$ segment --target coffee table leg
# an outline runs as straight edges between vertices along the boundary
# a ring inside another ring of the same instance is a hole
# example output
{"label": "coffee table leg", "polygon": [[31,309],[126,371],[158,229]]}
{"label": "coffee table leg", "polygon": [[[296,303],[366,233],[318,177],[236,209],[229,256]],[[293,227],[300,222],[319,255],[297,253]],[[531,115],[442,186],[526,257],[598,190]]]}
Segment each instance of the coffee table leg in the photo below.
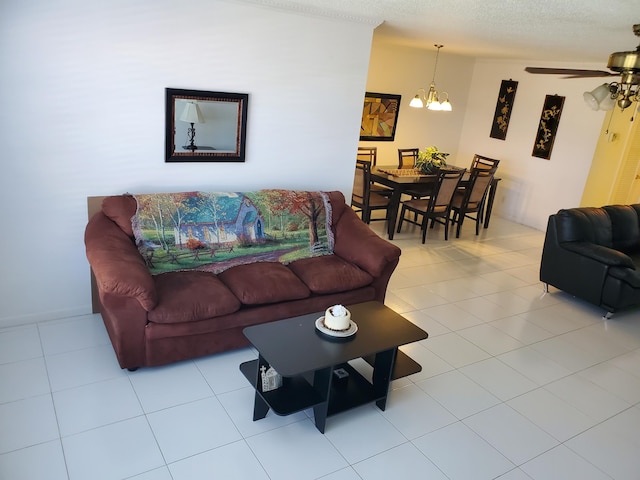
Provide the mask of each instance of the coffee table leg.
{"label": "coffee table leg", "polygon": [[258,361],[256,367],[257,368],[254,387],[255,388],[254,407],[253,419],[254,421],[265,418],[268,412],[269,408],[268,404],[262,399],[259,393],[262,391],[261,370],[261,366],[268,366],[268,364],[264,358],[259,353]]}
{"label": "coffee table leg", "polygon": [[373,384],[376,397],[383,397],[375,402],[379,409],[384,411],[386,407],[387,398],[397,352],[397,347],[389,350],[377,353],[375,358],[373,376]]}
{"label": "coffee table leg", "polygon": [[268,404],[260,397],[260,394],[256,391],[254,401],[254,406],[253,421],[259,420],[265,418],[268,412],[269,408]]}
{"label": "coffee table leg", "polygon": [[329,398],[331,383],[332,368],[331,367],[315,371],[313,384],[315,389],[320,392],[325,401],[313,407],[315,424],[317,429],[322,433],[324,433],[329,403]]}

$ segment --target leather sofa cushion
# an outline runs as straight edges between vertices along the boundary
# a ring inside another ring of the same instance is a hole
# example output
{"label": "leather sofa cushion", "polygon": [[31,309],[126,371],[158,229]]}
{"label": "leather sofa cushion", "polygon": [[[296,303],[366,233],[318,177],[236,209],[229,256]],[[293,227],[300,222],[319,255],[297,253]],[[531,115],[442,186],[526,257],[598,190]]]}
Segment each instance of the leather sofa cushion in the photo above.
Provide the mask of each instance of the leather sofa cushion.
{"label": "leather sofa cushion", "polygon": [[157,306],[148,313],[148,318],[151,322],[160,323],[181,323],[202,320],[232,313],[240,309],[241,303],[228,288],[212,273],[188,271],[190,272],[172,272],[155,276],[156,288],[159,300]]}
{"label": "leather sofa cushion", "polygon": [[102,203],[102,212],[110,219],[120,227],[128,236],[133,237],[133,232],[131,218],[136,213],[137,205],[135,198],[130,195],[125,194],[123,195],[106,197]]}
{"label": "leather sofa cushion", "polygon": [[601,208],[589,207],[565,209],[559,211],[556,216],[556,220],[558,239],[559,243],[579,241],[593,243],[611,248],[613,247],[611,221],[605,210]]}
{"label": "leather sofa cushion", "polygon": [[627,268],[617,267],[613,267],[609,269],[609,275],[625,283],[631,287],[638,290],[637,295],[638,299],[640,299],[640,271]]}
{"label": "leather sofa cushion", "polygon": [[328,294],[357,289],[372,283],[373,277],[356,266],[347,262],[338,256],[334,255],[325,256],[299,260],[289,264],[289,268],[300,278],[313,293],[318,294]]}
{"label": "leather sofa cushion", "polygon": [[218,277],[244,305],[253,305],[274,303],[305,298],[310,295],[310,291],[300,279],[290,270],[285,266],[276,262],[259,262],[250,264],[235,266],[219,274]]}
{"label": "leather sofa cushion", "polygon": [[612,234],[613,248],[628,253],[640,250],[640,213],[632,205],[613,205],[602,207],[607,213],[611,221],[612,227]]}

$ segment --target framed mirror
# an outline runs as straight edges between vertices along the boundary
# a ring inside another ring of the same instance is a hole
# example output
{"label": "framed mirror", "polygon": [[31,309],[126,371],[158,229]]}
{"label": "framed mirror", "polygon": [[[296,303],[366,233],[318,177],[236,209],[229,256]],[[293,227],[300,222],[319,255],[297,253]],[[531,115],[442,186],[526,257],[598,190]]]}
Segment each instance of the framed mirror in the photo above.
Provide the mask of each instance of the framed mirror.
{"label": "framed mirror", "polygon": [[248,94],[203,91],[166,88],[166,117],[165,162],[245,162],[246,127],[248,102]]}

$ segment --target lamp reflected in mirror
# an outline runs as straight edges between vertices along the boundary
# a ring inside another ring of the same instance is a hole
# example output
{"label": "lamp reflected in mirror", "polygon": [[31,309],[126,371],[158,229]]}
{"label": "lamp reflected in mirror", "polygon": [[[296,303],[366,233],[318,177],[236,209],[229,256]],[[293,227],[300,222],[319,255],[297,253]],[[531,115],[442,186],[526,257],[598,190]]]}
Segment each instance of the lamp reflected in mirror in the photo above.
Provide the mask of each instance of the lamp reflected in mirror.
{"label": "lamp reflected in mirror", "polygon": [[187,102],[183,111],[179,119],[184,122],[190,123],[190,127],[188,129],[188,145],[184,146],[183,148],[194,151],[198,148],[195,144],[195,137],[196,133],[195,126],[196,123],[205,123],[202,113],[197,103],[193,102]]}

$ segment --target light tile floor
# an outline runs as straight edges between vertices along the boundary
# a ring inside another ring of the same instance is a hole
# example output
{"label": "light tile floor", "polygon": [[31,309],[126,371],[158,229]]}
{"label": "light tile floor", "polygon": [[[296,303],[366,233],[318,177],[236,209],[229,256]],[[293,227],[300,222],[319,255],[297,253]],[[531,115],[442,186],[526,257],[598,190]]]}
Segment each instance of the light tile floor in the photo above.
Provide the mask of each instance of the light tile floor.
{"label": "light tile floor", "polygon": [[[120,370],[98,314],[0,330],[0,477],[4,480],[78,480],[317,479],[333,480],[418,479],[500,479],[505,480],[640,479],[640,310],[624,312],[605,322],[600,310],[555,290],[544,296],[537,276],[544,233],[494,217],[490,228],[475,237],[472,224],[464,227],[461,238],[444,241],[438,227],[429,233],[426,245],[420,244],[418,231],[407,229],[393,240],[404,252],[389,287],[386,304],[430,332],[430,339],[402,348],[423,365],[423,372],[394,382],[386,412],[369,405],[329,418],[325,436],[316,431],[309,411],[282,418],[271,414],[261,421],[252,422],[253,393],[237,366],[256,354],[249,348],[159,368],[144,368],[134,372]],[[381,235],[384,222],[375,222],[371,227]]]}

